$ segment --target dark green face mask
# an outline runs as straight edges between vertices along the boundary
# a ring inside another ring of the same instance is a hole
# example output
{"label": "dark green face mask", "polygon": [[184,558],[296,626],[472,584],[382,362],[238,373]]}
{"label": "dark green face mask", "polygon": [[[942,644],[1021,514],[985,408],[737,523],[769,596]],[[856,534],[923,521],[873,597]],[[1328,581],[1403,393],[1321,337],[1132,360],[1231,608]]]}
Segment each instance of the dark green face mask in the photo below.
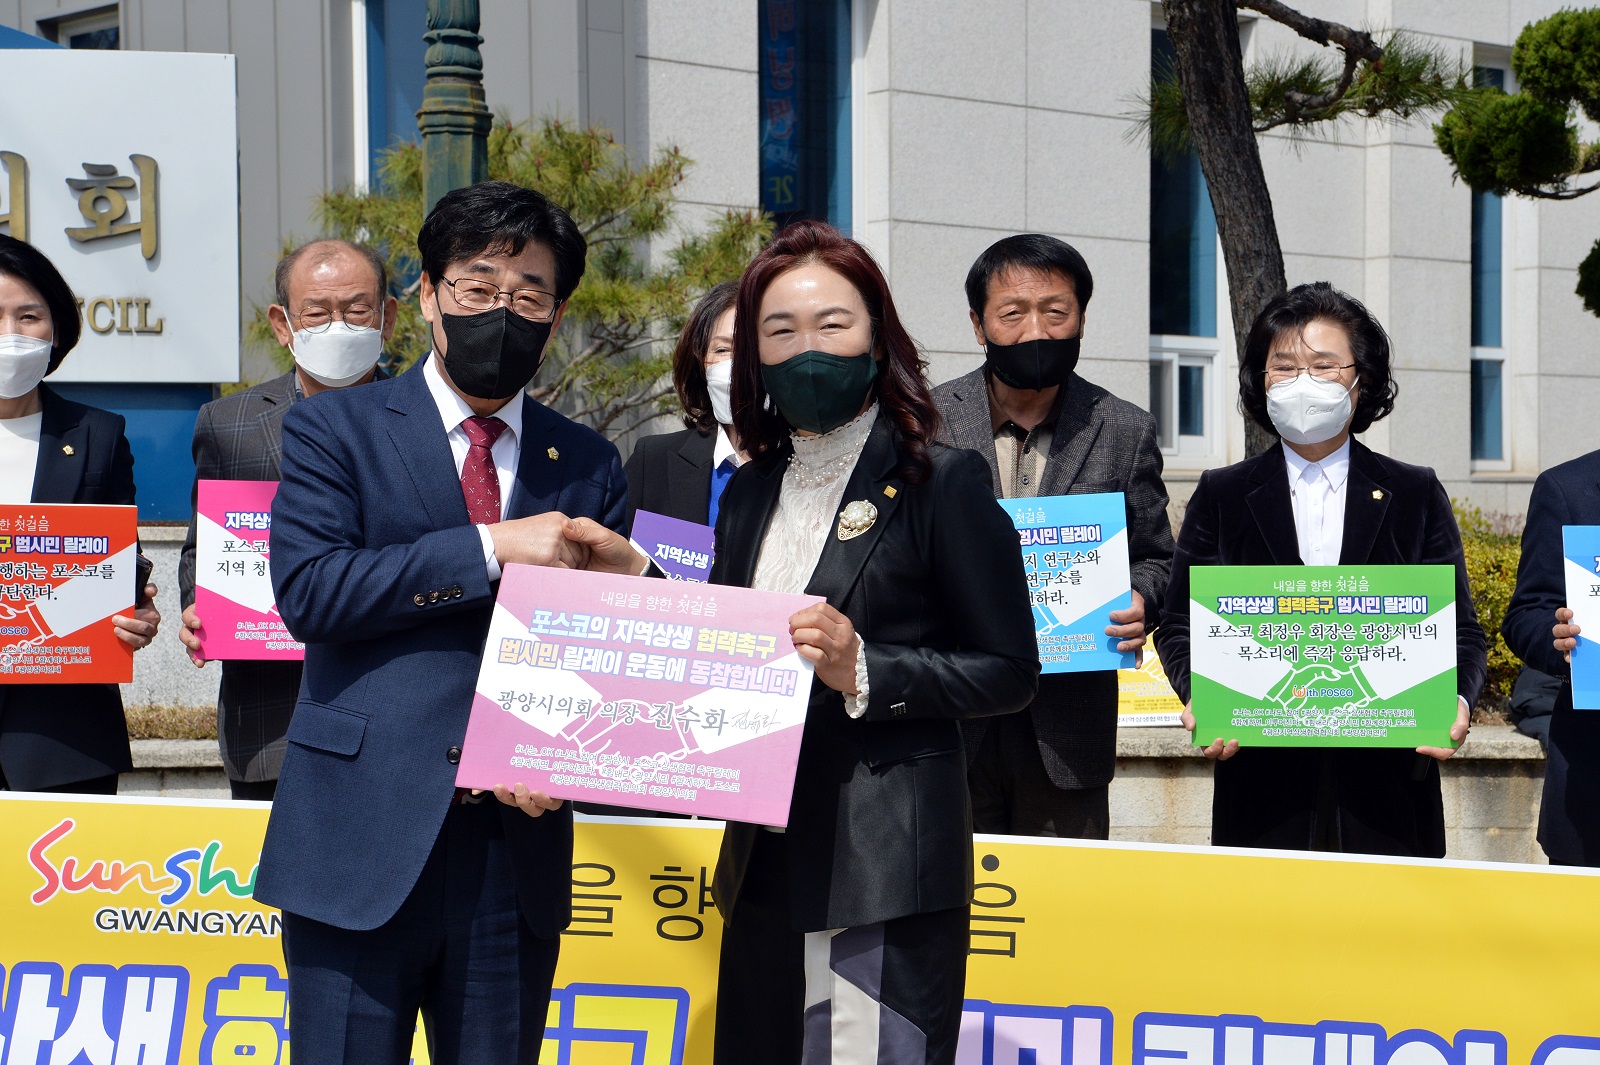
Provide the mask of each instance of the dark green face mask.
{"label": "dark green face mask", "polygon": [[878,371],[877,363],[870,352],[854,357],[838,356],[810,349],[775,365],[761,365],[763,384],[778,409],[794,428],[819,434],[828,432],[850,422],[859,414]]}

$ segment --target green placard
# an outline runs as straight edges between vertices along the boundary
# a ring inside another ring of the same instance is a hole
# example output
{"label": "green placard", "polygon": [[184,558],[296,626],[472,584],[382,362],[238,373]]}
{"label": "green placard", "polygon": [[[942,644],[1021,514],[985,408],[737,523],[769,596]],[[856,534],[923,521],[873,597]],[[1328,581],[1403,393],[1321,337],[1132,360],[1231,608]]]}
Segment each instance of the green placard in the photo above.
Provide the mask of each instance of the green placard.
{"label": "green placard", "polygon": [[1191,572],[1191,689],[1195,744],[1205,746],[1218,737],[1248,746],[1448,747],[1457,711],[1454,568],[1446,565],[1421,566],[1295,566],[1195,567]]}

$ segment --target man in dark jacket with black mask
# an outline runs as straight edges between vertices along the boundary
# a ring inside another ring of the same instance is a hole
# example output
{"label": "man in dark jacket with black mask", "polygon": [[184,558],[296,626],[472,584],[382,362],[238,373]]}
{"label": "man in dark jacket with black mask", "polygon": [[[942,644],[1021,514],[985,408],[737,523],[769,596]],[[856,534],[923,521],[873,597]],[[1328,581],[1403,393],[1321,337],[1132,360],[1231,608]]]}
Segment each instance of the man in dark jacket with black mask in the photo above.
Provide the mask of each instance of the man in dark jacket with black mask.
{"label": "man in dark jacket with black mask", "polygon": [[[1093,281],[1083,257],[1067,243],[1043,234],[1007,236],[984,251],[967,274],[966,289],[976,341],[985,349],[985,365],[934,390],[947,442],[986,456],[999,498],[1121,492],[1125,494],[1133,606],[1108,615],[1106,633],[1120,637],[1122,651],[1142,648],[1148,619],[1159,616],[1174,551],[1155,420],[1148,412],[1081,378],[1075,373]],[[975,831],[1021,835],[1108,838],[1108,787],[1114,771],[1118,691],[1115,671],[1041,675],[1038,696],[1025,713],[965,723]]]}

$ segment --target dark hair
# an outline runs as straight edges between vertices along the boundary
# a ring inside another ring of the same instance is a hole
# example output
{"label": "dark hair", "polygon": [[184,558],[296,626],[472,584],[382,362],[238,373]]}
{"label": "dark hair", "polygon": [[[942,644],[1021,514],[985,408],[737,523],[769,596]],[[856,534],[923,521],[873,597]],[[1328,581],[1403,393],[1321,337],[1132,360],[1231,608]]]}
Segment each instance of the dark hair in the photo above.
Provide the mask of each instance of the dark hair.
{"label": "dark hair", "polygon": [[1267,431],[1278,436],[1267,409],[1265,373],[1266,363],[1276,340],[1286,332],[1297,333],[1314,321],[1323,320],[1341,327],[1348,336],[1360,388],[1351,425],[1352,433],[1360,433],[1392,412],[1398,389],[1391,372],[1391,344],[1384,329],[1362,303],[1322,281],[1298,285],[1270,301],[1257,317],[1247,337],[1239,369],[1239,410]]}
{"label": "dark hair", "polygon": [[1093,292],[1093,279],[1086,262],[1077,250],[1060,239],[1042,234],[1020,234],[1004,238],[989,246],[974,262],[967,275],[965,287],[970,309],[982,319],[987,301],[989,286],[995,276],[1010,269],[1020,268],[1059,274],[1067,278],[1073,287],[1080,313],[1086,311]]}
{"label": "dark hair", "polygon": [[730,280],[719,283],[706,292],[695,305],[681,333],[673,355],[673,378],[676,392],[682,407],[682,417],[686,427],[698,430],[704,436],[716,431],[717,423],[711,406],[704,364],[717,319],[734,306],[738,292],[738,282]]}
{"label": "dark hair", "polygon": [[81,320],[76,297],[63,277],[46,256],[31,245],[7,235],[0,234],[0,274],[9,275],[27,283],[39,292],[49,311],[52,322],[54,343],[45,375],[52,374],[81,337]]}
{"label": "dark hair", "polygon": [[289,284],[293,271],[303,258],[310,257],[318,265],[343,251],[350,251],[366,261],[376,275],[378,300],[383,300],[388,294],[388,268],[383,256],[369,246],[337,238],[321,238],[307,243],[285,255],[277,264],[274,275],[275,296],[278,304],[287,311],[289,307]]}
{"label": "dark hair", "polygon": [[588,244],[569,214],[537,191],[507,182],[488,181],[447,192],[428,214],[416,238],[423,269],[433,283],[438,284],[448,264],[487,253],[517,256],[530,241],[549,247],[555,259],[555,297],[564,302],[576,288],[584,272]]}
{"label": "dark hair", "polygon": [[825,265],[852,283],[863,299],[872,323],[876,346],[883,351],[875,386],[882,410],[896,429],[901,475],[909,484],[923,483],[931,471],[928,449],[938,429],[938,415],[925,379],[925,361],[900,321],[882,271],[864,247],[823,221],[799,220],[784,229],[749,263],[740,281],[736,309],[732,401],[740,444],[754,459],[774,453],[793,429],[767,397],[762,378],[758,344],[758,314],[762,297],[774,278],[795,267],[813,263]]}

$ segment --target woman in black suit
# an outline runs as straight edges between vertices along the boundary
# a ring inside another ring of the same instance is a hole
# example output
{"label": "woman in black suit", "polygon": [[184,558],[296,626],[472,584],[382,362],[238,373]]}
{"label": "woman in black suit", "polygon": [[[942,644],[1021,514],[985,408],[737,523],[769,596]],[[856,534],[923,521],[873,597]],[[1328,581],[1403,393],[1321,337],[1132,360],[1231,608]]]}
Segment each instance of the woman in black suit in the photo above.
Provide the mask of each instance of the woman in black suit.
{"label": "woman in black suit", "polygon": [[[66,400],[40,382],[58,367],[79,338],[81,328],[74,293],[46,257],[28,244],[0,234],[0,503],[134,504],[133,460],[121,416]],[[0,790],[115,794],[118,774],[132,768],[128,733],[117,685],[76,685],[0,684]],[[113,617],[120,638],[138,650],[155,637],[160,617],[151,600],[156,588],[146,585],[142,605],[129,617]]]}
{"label": "woman in black suit", "polygon": [[971,822],[959,719],[1020,711],[1035,693],[1039,668],[1027,588],[1015,530],[993,497],[986,465],[978,454],[934,444],[937,416],[923,376],[923,360],[901,324],[880,269],[863,248],[823,223],[807,221],[784,229],[749,265],[740,283],[736,320],[733,393],[736,426],[751,456],[722,497],[712,582],[826,597],[791,619],[792,638],[816,670],[786,832],[728,823],[713,888],[725,921],[718,989],[716,1061],[794,1063],[847,1041],[864,1060],[922,1065],[954,1061],[962,1003],[973,882]]}
{"label": "woman in black suit", "polygon": [[627,518],[630,529],[639,509],[705,525],[715,525],[720,495],[735,469],[745,461],[733,423],[730,393],[736,281],[716,284],[696,304],[681,334],[673,356],[673,381],[681,406],[685,430],[644,438],[637,443],[624,469],[629,485]]}
{"label": "woman in black suit", "polygon": [[[1450,499],[1432,470],[1378,455],[1351,437],[1392,412],[1396,390],[1391,374],[1389,338],[1362,304],[1325,283],[1300,285],[1268,304],[1251,328],[1239,372],[1241,410],[1282,440],[1260,456],[1203,474],[1184,514],[1166,606],[1154,638],[1169,679],[1186,704],[1190,694],[1189,569],[1208,565],[1454,565],[1456,572],[1458,715],[1449,735],[1456,746],[1467,736],[1470,710],[1486,678],[1486,638],[1477,621]],[[1240,748],[1236,740],[1217,737],[1203,752],[1216,762],[1212,843],[1218,845],[1442,857],[1446,847],[1438,763],[1455,753],[1450,748]],[[1192,732],[1195,720],[1186,708],[1183,721]]]}

